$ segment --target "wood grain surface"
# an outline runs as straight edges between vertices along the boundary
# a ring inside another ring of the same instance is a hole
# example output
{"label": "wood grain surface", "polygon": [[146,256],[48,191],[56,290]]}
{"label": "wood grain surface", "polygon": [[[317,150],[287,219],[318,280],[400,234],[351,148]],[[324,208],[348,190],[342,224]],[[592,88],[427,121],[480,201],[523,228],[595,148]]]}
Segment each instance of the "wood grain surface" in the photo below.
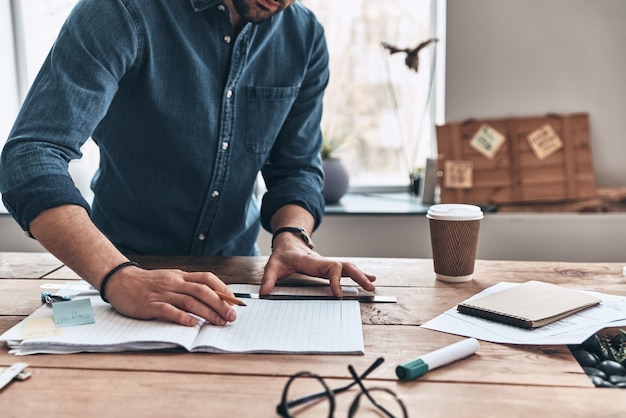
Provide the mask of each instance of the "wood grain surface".
{"label": "wood grain surface", "polygon": [[[620,263],[521,262],[477,260],[474,281],[456,284],[439,282],[434,279],[431,259],[402,259],[348,258],[364,270],[377,275],[377,293],[398,297],[397,304],[361,304],[366,355],[332,355],[216,354],[188,353],[181,350],[92,354],[14,356],[3,346],[0,350],[0,368],[19,361],[29,362],[32,379],[13,383],[0,392],[0,409],[3,417],[39,416],[42,407],[67,417],[110,416],[152,417],[157,416],[220,416],[254,417],[275,416],[282,389],[290,375],[305,370],[324,376],[331,386],[339,386],[349,381],[348,363],[363,372],[379,355],[386,360],[366,381],[367,386],[382,386],[392,388],[406,404],[411,416],[500,417],[550,416],[557,417],[623,416],[625,393],[617,389],[600,389],[593,386],[566,346],[533,346],[498,344],[481,341],[478,353],[449,366],[433,370],[414,382],[399,382],[395,376],[395,366],[463,338],[418,327],[468,297],[500,281],[523,282],[529,280],[540,280],[574,288],[626,295],[625,277]],[[63,268],[46,254],[0,253],[3,268],[0,272],[0,331],[4,332],[40,306],[41,284],[78,279],[71,270]],[[267,259],[263,257],[132,257],[146,268],[178,268],[191,271],[212,271],[228,283],[259,283]],[[344,416],[356,391],[337,396],[337,417]],[[323,404],[297,416],[324,416]],[[324,283],[313,278],[310,283]]]}

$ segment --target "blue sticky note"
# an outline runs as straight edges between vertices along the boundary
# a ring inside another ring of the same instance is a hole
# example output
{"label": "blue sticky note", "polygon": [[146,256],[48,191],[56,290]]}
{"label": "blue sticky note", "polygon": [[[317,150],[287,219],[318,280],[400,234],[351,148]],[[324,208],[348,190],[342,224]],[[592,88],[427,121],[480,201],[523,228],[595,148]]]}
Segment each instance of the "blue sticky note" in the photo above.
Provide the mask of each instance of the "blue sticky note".
{"label": "blue sticky note", "polygon": [[90,298],[85,298],[83,299],[77,299],[69,301],[61,301],[52,303],[54,323],[56,327],[67,327],[92,323],[95,323],[95,320],[91,303]]}

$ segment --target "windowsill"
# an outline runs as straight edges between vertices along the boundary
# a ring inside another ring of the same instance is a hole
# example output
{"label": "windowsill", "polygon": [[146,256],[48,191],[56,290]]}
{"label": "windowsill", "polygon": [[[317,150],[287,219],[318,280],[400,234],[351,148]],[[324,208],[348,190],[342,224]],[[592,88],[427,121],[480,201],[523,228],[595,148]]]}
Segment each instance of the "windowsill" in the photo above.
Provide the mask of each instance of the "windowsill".
{"label": "windowsill", "polygon": [[364,192],[362,193],[349,193],[342,197],[337,204],[327,204],[325,212],[326,215],[425,215],[431,205],[422,203],[420,199],[405,192],[399,193],[386,193]]}
{"label": "windowsill", "polygon": [[[349,193],[342,197],[339,203],[326,206],[325,215],[425,215],[431,204],[423,204],[419,198],[406,193],[388,193],[364,192],[362,193]],[[8,212],[0,201],[0,215],[4,215],[9,216]]]}
{"label": "windowsill", "polygon": [[[364,190],[352,190],[340,199],[339,203],[326,205],[325,215],[425,215],[431,205],[422,202],[420,198],[412,195],[408,192],[395,189],[379,190],[374,189]],[[626,210],[626,187],[599,187],[597,191],[597,196],[592,198],[569,201],[538,203],[490,205],[480,205],[485,214],[498,213],[512,215],[522,215],[541,214],[556,215],[560,214],[599,215],[610,213],[619,213],[624,214]]]}

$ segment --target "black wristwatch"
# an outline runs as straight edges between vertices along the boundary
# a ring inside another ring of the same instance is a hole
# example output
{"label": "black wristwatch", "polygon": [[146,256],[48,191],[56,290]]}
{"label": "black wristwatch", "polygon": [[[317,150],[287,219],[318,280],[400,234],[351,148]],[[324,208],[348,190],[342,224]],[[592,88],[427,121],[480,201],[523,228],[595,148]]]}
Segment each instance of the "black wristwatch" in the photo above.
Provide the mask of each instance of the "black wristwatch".
{"label": "black wristwatch", "polygon": [[274,241],[276,237],[280,234],[285,232],[289,232],[297,234],[305,243],[309,248],[314,249],[315,247],[309,235],[305,229],[301,227],[282,227],[277,230],[273,233],[271,246],[272,250],[274,246]]}

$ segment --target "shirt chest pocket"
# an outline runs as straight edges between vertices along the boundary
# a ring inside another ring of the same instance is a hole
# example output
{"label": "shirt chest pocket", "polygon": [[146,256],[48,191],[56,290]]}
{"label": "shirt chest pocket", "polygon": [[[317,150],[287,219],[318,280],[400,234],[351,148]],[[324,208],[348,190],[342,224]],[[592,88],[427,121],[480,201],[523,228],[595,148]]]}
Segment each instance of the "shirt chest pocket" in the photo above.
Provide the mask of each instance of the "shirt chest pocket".
{"label": "shirt chest pocket", "polygon": [[246,91],[245,116],[246,120],[246,151],[253,153],[265,153],[270,150],[280,130],[283,125],[299,91],[299,86],[292,86],[290,87],[248,87]]}

